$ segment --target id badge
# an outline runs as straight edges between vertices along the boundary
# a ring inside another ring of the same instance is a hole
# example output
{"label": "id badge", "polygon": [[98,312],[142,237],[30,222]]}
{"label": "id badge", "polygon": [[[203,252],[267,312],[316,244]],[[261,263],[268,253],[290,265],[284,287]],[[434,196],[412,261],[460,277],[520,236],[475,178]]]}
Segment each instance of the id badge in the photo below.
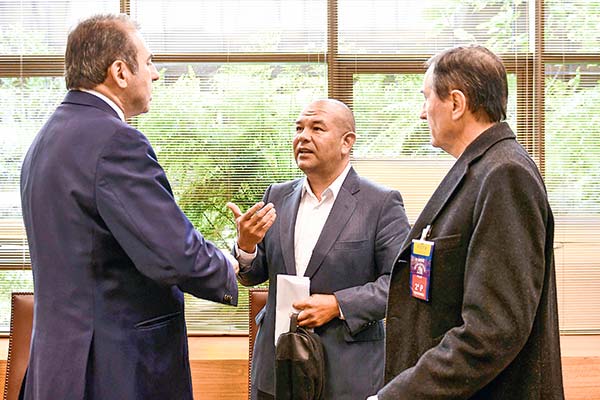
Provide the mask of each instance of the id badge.
{"label": "id badge", "polygon": [[432,259],[434,246],[434,242],[414,239],[412,243],[410,266],[410,286],[411,296],[428,302],[430,298],[430,290]]}

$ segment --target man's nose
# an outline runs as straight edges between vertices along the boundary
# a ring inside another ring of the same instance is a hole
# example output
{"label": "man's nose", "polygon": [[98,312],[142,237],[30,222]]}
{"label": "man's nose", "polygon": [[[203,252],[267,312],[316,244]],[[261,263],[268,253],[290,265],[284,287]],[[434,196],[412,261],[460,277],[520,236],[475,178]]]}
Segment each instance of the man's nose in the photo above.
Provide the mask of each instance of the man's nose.
{"label": "man's nose", "polygon": [[297,131],[297,140],[300,141],[305,141],[309,140],[310,136],[310,134],[309,129],[305,128],[302,129]]}
{"label": "man's nose", "polygon": [[427,114],[425,108],[425,107],[424,105],[420,113],[420,119],[425,120],[427,119]]}
{"label": "man's nose", "polygon": [[152,75],[151,77],[153,82],[158,80],[159,78],[159,74],[155,65],[153,63],[152,68],[152,72],[151,70]]}

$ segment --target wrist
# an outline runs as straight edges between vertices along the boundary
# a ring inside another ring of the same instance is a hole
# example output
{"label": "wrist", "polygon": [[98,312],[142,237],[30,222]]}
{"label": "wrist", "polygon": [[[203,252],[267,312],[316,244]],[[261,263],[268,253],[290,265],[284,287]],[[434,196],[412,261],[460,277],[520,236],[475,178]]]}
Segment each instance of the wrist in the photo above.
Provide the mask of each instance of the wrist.
{"label": "wrist", "polygon": [[237,245],[238,249],[239,249],[249,254],[251,254],[255,253],[256,249],[256,245],[241,244],[238,240]]}

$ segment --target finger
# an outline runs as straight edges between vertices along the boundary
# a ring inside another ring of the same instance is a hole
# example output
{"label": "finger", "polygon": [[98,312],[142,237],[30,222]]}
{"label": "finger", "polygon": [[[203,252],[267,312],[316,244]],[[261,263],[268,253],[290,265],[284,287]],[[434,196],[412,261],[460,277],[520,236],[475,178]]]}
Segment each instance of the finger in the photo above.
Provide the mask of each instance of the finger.
{"label": "finger", "polygon": [[274,211],[274,206],[272,203],[268,203],[268,204],[259,210],[253,215],[258,218],[262,218],[267,214],[272,211]]}
{"label": "finger", "polygon": [[263,228],[267,225],[271,226],[276,217],[276,211],[272,208],[267,214],[263,216],[259,222],[257,224],[258,227],[262,229]]}
{"label": "finger", "polygon": [[247,210],[242,216],[242,220],[248,220],[251,218],[264,206],[264,201],[263,203],[262,201],[257,203]]}
{"label": "finger", "polygon": [[263,225],[262,230],[263,231],[265,232],[269,230],[276,220],[276,214],[272,214],[274,215]]}
{"label": "finger", "polygon": [[309,313],[304,310],[301,310],[298,314],[298,322],[301,322],[306,320],[310,317]]}
{"label": "finger", "polygon": [[293,303],[292,306],[294,309],[302,311],[305,307],[306,309],[306,305],[305,301],[301,300]]}
{"label": "finger", "polygon": [[235,219],[239,218],[242,214],[241,210],[239,208],[236,204],[232,202],[229,202],[225,205],[233,212]]}
{"label": "finger", "polygon": [[299,326],[301,326],[311,328],[316,326],[317,322],[315,316],[305,310],[299,314],[298,318],[298,322]]}

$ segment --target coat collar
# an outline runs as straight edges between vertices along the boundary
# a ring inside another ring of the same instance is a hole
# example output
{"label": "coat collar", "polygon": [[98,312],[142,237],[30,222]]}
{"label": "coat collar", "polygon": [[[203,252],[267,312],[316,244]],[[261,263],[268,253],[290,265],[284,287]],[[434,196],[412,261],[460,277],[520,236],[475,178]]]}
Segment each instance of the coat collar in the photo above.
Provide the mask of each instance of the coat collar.
{"label": "coat collar", "polygon": [[466,175],[471,165],[478,160],[493,146],[500,141],[510,139],[516,139],[515,135],[509,126],[506,122],[500,122],[489,128],[478,136],[465,150],[455,163],[439,185],[417,219],[405,241],[400,252],[402,253],[411,246],[412,240],[419,237],[423,229],[428,225],[432,225],[439,214],[458,187]]}
{"label": "coat collar", "polygon": [[[358,201],[353,197],[360,189],[360,176],[351,168],[340,190],[314,249],[304,276],[312,277],[318,269],[339,235],[343,230],[354,210]],[[296,220],[302,193],[302,178],[294,182],[288,195],[284,197],[280,211],[280,237],[286,273],[290,275],[296,275],[294,244],[294,235]]]}
{"label": "coat collar", "polygon": [[117,113],[113,110],[111,106],[101,99],[95,95],[77,90],[71,90],[67,92],[67,93],[62,103],[82,105],[94,107],[106,112],[120,119]]}

